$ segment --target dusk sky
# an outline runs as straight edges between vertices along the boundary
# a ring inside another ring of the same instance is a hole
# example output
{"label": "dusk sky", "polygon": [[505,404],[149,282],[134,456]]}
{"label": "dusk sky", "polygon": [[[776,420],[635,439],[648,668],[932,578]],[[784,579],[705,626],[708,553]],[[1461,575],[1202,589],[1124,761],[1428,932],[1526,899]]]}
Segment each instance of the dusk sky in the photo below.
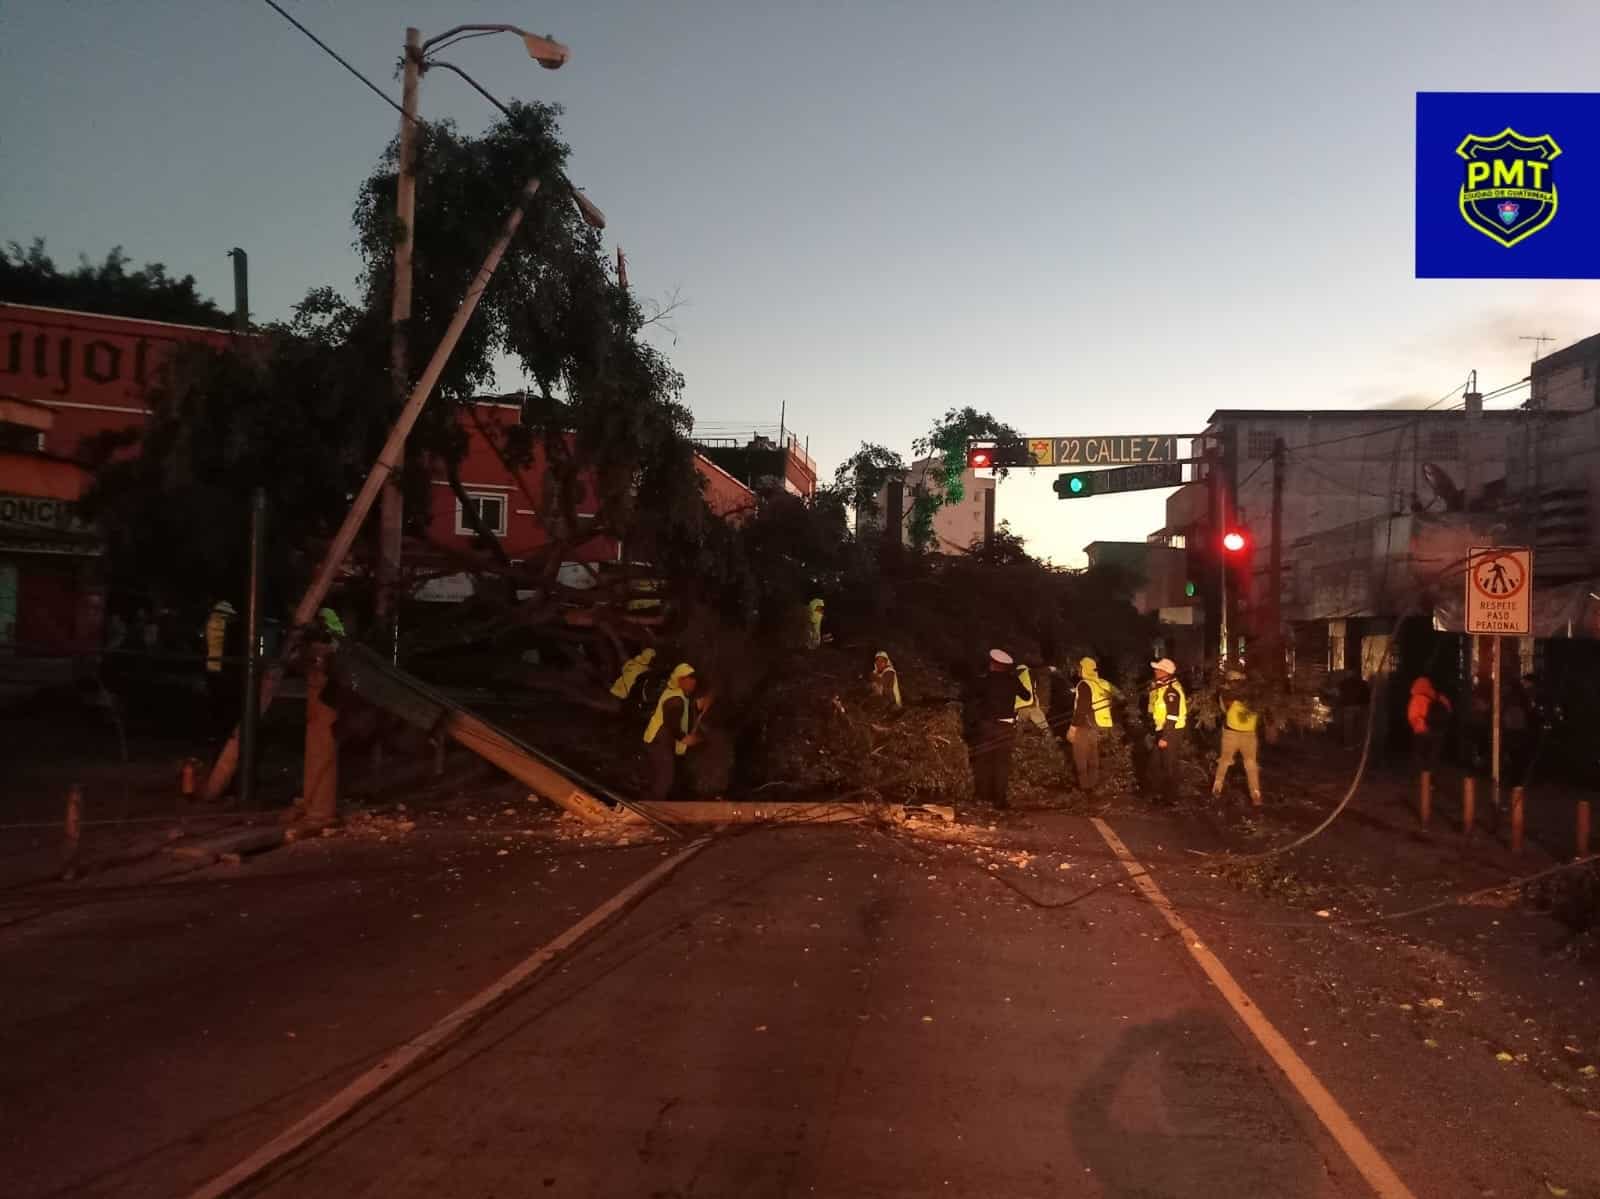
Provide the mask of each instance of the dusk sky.
{"label": "dusk sky", "polygon": [[[1592,3],[1211,4],[614,2],[283,0],[283,5],[397,98],[393,67],[408,23],[431,35],[463,21],[510,21],[566,41],[574,57],[559,73],[537,69],[514,38],[470,40],[447,54],[500,96],[561,103],[573,177],[605,211],[638,293],[684,301],[658,340],[687,379],[686,398],[701,421],[775,425],[782,407],[826,473],[863,438],[902,450],[945,408],[972,403],[1034,435],[1197,431],[1215,407],[1339,407],[1435,401],[1477,368],[1485,391],[1525,375],[1535,333],[1564,344],[1600,330],[1600,289],[1593,283],[1418,281],[1412,277],[1413,115],[1417,90],[1593,91],[1600,12]],[[313,285],[354,289],[351,217],[355,189],[395,131],[396,114],[259,0],[9,0],[0,11],[0,238],[44,237],[60,263],[120,244],[138,261],[159,260],[229,304],[231,245],[249,250],[256,318],[280,318]],[[1045,471],[1001,485],[999,511],[1039,552],[1073,565],[1092,539],[1142,537],[1162,524],[1162,493],[1060,504]],[[496,114],[460,80],[437,71],[422,84],[422,115],[479,130]]]}

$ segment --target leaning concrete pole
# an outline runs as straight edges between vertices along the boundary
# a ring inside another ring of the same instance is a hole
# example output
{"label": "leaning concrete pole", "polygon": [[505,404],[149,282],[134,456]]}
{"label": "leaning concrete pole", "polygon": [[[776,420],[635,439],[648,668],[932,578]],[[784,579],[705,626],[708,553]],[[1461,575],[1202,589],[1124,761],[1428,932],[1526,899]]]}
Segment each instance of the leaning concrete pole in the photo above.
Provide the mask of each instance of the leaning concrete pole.
{"label": "leaning concrete pole", "polygon": [[[267,711],[283,673],[283,663],[290,659],[313,620],[385,482],[401,468],[405,442],[522,221],[527,204],[537,192],[541,181],[530,178],[505,224],[500,237],[491,248],[427,366],[391,430],[385,444],[295,610],[282,654],[261,679],[260,711]],[[211,768],[204,795],[211,802],[220,797],[234,777],[239,755],[239,730],[237,726]]]}

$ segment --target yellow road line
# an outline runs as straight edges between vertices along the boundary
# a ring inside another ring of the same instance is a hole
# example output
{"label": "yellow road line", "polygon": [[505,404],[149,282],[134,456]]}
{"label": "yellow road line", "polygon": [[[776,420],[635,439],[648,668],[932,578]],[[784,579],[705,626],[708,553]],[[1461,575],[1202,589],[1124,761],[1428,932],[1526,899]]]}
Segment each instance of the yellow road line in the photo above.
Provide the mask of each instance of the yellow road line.
{"label": "yellow road line", "polygon": [[409,1069],[469,1031],[483,1015],[526,983],[537,972],[670,875],[676,869],[709,843],[709,838],[702,838],[660,863],[506,973],[501,978],[438,1021],[435,1025],[397,1048],[307,1116],[229,1170],[194,1191],[188,1199],[220,1199],[308,1143],[404,1075]]}
{"label": "yellow road line", "polygon": [[1220,962],[1177,913],[1153,879],[1108,824],[1098,817],[1090,820],[1137,886],[1166,920],[1235,1013],[1290,1082],[1380,1199],[1416,1199],[1398,1174]]}

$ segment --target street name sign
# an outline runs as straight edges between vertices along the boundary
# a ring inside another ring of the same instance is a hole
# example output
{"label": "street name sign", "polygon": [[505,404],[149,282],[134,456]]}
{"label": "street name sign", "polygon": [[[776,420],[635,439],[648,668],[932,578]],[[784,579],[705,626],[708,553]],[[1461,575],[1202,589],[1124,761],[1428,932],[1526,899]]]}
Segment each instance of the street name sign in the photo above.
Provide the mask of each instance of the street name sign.
{"label": "street name sign", "polygon": [[1531,605],[1532,583],[1531,550],[1526,547],[1475,547],[1470,549],[1466,571],[1465,624],[1467,633],[1526,636],[1531,632]]}
{"label": "street name sign", "polygon": [[1103,491],[1110,493],[1179,486],[1183,484],[1183,466],[1181,462],[1158,462],[1149,464],[1104,471],[1101,481]]}
{"label": "street name sign", "polygon": [[1165,434],[1140,434],[1136,435],[1056,437],[1030,437],[1025,439],[1035,466],[1092,467],[1132,466],[1150,463],[1174,463],[1181,460],[1177,443],[1189,438]]}

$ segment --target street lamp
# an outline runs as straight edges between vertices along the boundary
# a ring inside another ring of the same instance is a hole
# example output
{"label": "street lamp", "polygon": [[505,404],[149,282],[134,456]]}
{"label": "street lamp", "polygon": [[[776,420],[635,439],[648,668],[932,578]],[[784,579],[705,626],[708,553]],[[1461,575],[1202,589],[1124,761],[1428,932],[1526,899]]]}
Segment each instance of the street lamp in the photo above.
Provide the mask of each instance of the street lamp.
{"label": "street lamp", "polygon": [[[570,49],[552,37],[536,35],[510,24],[463,24],[425,41],[417,28],[407,27],[403,59],[403,79],[396,206],[397,225],[394,248],[394,276],[391,309],[391,388],[397,407],[405,404],[409,392],[406,324],[411,316],[416,183],[415,152],[419,81],[426,68],[437,65],[453,71],[508,116],[510,111],[459,66],[428,57],[431,52],[466,39],[498,33],[520,35],[530,58],[546,69],[557,70],[570,59]],[[381,493],[375,616],[387,642],[391,661],[398,661],[397,587],[402,549],[403,501],[397,479],[390,478]],[[600,210],[563,178],[563,182],[585,222],[602,230],[606,223]]]}

